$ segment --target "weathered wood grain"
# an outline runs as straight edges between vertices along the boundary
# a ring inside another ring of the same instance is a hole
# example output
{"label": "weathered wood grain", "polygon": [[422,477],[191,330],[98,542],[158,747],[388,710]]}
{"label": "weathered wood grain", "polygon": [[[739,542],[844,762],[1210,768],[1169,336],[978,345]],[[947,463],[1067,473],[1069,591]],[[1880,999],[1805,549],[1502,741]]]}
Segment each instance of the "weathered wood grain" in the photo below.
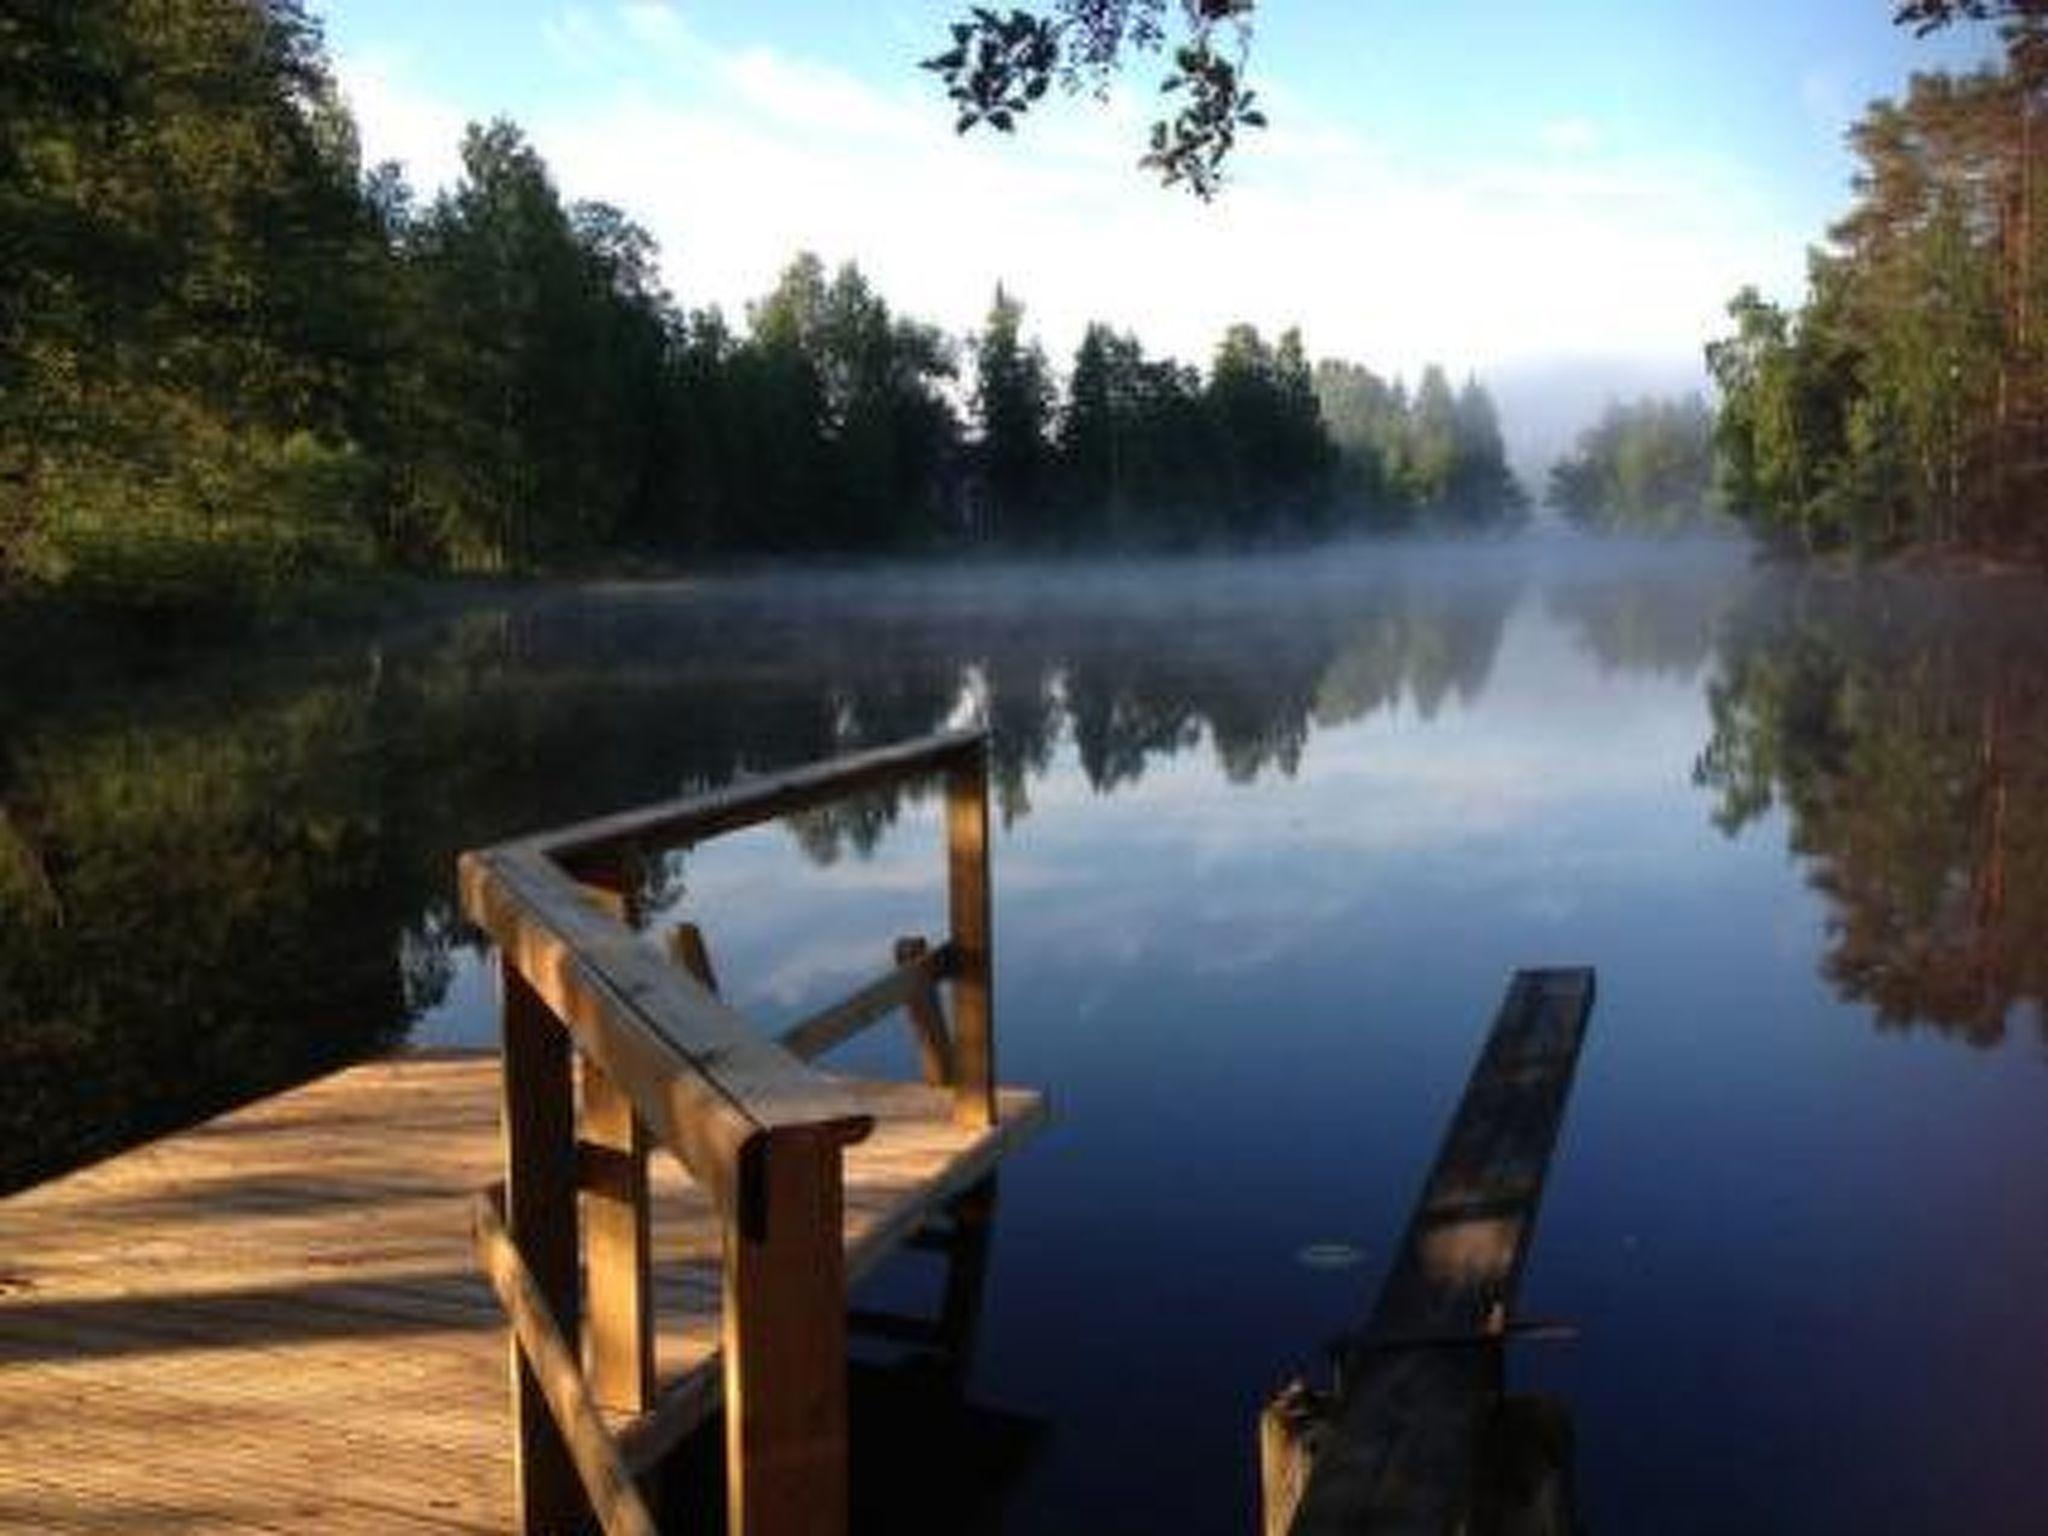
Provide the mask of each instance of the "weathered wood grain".
{"label": "weathered wood grain", "polygon": [[[470,1251],[471,1197],[500,1176],[499,1059],[494,1055],[397,1058],[356,1067],[0,1202],[0,1530],[504,1532],[514,1520],[504,1318]],[[928,1213],[984,1178],[1000,1157],[1043,1124],[1044,1101],[1022,1089],[1003,1092],[999,1127],[979,1134],[954,1125],[949,1093],[916,1084],[840,1083],[876,1130],[846,1153],[844,1231],[849,1276],[868,1271]],[[721,1266],[715,1200],[665,1159],[651,1169],[658,1407],[620,1446],[637,1470],[719,1407]]]}
{"label": "weathered wood grain", "polygon": [[687,1166],[692,1175],[729,1203],[736,1196],[740,1161],[761,1135],[778,1127],[831,1126],[841,1135],[855,1134],[859,1115],[832,1079],[807,1067],[751,1027],[736,1011],[593,903],[559,867],[537,855],[501,848],[464,854],[460,866],[464,912],[493,938],[501,952],[575,1038],[578,1047],[626,1094],[653,1137]]}
{"label": "weathered wood grain", "polygon": [[[573,1340],[581,1333],[574,1062],[569,1042],[517,969],[500,957],[503,1060],[501,1107],[506,1169],[506,1224],[525,1262],[522,1271],[554,1327]],[[585,1499],[572,1453],[552,1414],[545,1383],[515,1339],[508,1343],[508,1365],[513,1381],[514,1453],[522,1529],[535,1531],[568,1527],[579,1519]]]}
{"label": "weathered wood grain", "polygon": [[774,1216],[764,1230],[750,1231],[741,1223],[727,1224],[722,1360],[727,1424],[726,1486],[731,1536],[845,1536],[849,1487],[846,1358],[846,1288],[841,1144],[827,1132],[794,1130],[774,1134],[751,1173],[763,1182],[762,1203]]}
{"label": "weathered wood grain", "polygon": [[[628,1093],[612,1082],[597,1063],[586,1058],[580,1062],[579,1179],[585,1272],[584,1305],[590,1391],[601,1404],[634,1415],[648,1410],[657,1389],[651,1297],[651,1247],[648,1169],[653,1142]],[[632,865],[586,874],[587,888],[600,908],[627,926],[638,928],[637,895],[641,883]]]}
{"label": "weathered wood grain", "polygon": [[[1593,1000],[1593,971],[1573,968],[1516,971],[1450,1125],[1394,1261],[1362,1331],[1341,1358],[1338,1403],[1319,1425],[1288,1423],[1270,1410],[1264,1425],[1270,1497],[1300,1497],[1290,1517],[1277,1524],[1297,1536],[1379,1536],[1469,1529],[1481,1482],[1480,1454],[1503,1387],[1502,1349]],[[1289,1458],[1313,1459],[1305,1478]]]}
{"label": "weathered wood grain", "polygon": [[561,1330],[554,1309],[526,1265],[504,1224],[504,1191],[494,1189],[475,1197],[474,1230],[479,1259],[510,1321],[513,1341],[525,1368],[537,1382],[604,1536],[655,1536],[655,1525],[592,1395],[574,1349]]}

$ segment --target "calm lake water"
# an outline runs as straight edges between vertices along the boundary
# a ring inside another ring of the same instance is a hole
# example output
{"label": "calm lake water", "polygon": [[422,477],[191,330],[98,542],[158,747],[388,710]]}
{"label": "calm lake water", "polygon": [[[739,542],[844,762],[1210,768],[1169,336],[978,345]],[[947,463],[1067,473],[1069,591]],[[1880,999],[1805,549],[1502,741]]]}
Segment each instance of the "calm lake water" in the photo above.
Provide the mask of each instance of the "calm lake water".
{"label": "calm lake water", "polygon": [[[1250,560],[825,574],[537,594],[412,621],[399,632],[177,663],[141,656],[110,671],[13,656],[0,707],[0,1184],[12,1185],[403,1040],[482,1044],[493,1036],[488,972],[451,916],[453,856],[466,845],[980,717],[995,729],[998,1034],[1004,1078],[1051,1089],[1057,1124],[1004,1171],[978,1348],[938,1434],[978,1506],[931,1516],[952,1529],[1245,1534],[1256,1512],[1255,1412],[1370,1300],[1500,994],[1518,964],[1593,964],[1600,990],[1521,1305],[1579,1326],[1575,1340],[1514,1345],[1511,1380],[1569,1404],[1584,1524],[1602,1532],[2044,1532],[2048,1517],[2048,587],[2028,582],[1762,572],[1734,545],[1598,546],[1559,536],[1460,548],[1377,548]],[[659,871],[659,905],[704,926],[729,995],[768,1024],[796,1017],[880,969],[898,933],[942,931],[934,804],[910,797],[751,833],[690,852]],[[872,1306],[930,1302],[936,1270],[907,1256],[859,1298]],[[908,1047],[885,1027],[843,1060],[908,1070]]]}

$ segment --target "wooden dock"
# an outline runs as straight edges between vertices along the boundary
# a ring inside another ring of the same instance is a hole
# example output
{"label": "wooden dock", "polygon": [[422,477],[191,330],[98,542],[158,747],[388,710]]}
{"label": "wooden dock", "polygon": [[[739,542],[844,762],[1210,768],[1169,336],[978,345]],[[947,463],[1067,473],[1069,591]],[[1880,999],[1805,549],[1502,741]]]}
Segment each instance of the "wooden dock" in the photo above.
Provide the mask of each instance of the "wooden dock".
{"label": "wooden dock", "polygon": [[[0,1531],[506,1531],[514,1526],[513,1450],[504,1315],[471,1250],[471,1199],[504,1168],[495,1054],[404,1058],[357,1066],[0,1203]],[[848,1273],[866,1270],[902,1235],[903,1222],[972,1186],[1044,1119],[1038,1094],[1006,1089],[994,1128],[957,1125],[950,1092],[912,1083],[850,1084],[875,1131],[845,1152]],[[662,1383],[700,1382],[699,1420],[719,1404],[720,1230],[712,1202],[665,1157],[652,1164],[657,1356]]]}
{"label": "wooden dock", "polygon": [[[0,1529],[585,1530],[651,1536],[655,1521],[642,1485],[677,1441],[722,1408],[728,1536],[844,1536],[848,1523],[847,1286],[987,1177],[1045,1118],[1039,1094],[997,1086],[993,1021],[987,736],[967,730],[858,754],[466,853],[459,870],[464,912],[497,946],[502,1052],[488,1059],[414,1059],[356,1068],[0,1204]],[[936,943],[906,935],[878,979],[773,1039],[724,1001],[701,932],[685,923],[661,952],[640,920],[646,871],[663,850],[922,778],[943,786],[948,932]],[[909,1023],[922,1082],[870,1082],[818,1070],[816,1057],[897,1013]]]}

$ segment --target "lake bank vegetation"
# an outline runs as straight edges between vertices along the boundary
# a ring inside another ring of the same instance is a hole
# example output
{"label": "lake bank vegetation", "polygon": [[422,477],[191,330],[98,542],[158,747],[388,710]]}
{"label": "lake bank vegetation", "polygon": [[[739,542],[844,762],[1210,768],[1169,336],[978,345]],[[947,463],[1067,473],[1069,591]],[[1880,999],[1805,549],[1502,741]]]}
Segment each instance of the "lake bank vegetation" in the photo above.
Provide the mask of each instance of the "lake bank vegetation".
{"label": "lake bank vegetation", "polygon": [[605,568],[623,556],[687,566],[737,557],[974,547],[1190,546],[1297,539],[1366,528],[1495,526],[1522,510],[1486,391],[1428,371],[1413,394],[1350,363],[1312,365],[1300,335],[1231,326],[1205,369],[1154,356],[1112,326],[1092,326],[1063,374],[1025,333],[1023,305],[999,289],[981,332],[957,339],[892,307],[856,268],[799,254],[738,326],[714,308],[687,309],[663,288],[652,238],[617,208],[563,199],[535,148],[508,122],[470,127],[456,185],[421,201],[393,166],[366,167],[311,13],[295,0],[176,7],[89,0],[0,22],[7,76],[23,86],[0,169],[0,335],[0,582],[16,593],[53,590],[149,612],[216,603],[263,605],[314,582],[386,570],[516,572]]}
{"label": "lake bank vegetation", "polygon": [[[738,318],[667,291],[652,237],[619,208],[565,199],[534,146],[507,121],[470,127],[455,184],[422,198],[393,165],[366,166],[312,13],[300,0],[231,0],[189,8],[90,0],[0,21],[0,61],[19,86],[0,169],[0,565],[0,610],[56,593],[93,611],[191,617],[304,611],[315,593],[360,594],[374,578],[693,571],[762,561],[936,552],[1242,548],[1369,532],[1473,532],[1514,526],[1527,515],[1487,389],[1429,366],[1410,385],[1344,359],[1313,359],[1300,332],[1229,326],[1202,367],[1159,355],[1110,322],[1089,325],[1070,361],[1048,357],[1018,296],[998,286],[979,328],[956,336],[893,305],[856,266],[800,252]],[[1681,531],[1732,512],[1765,538],[1797,550],[2038,561],[2048,547],[2038,505],[2048,469],[2048,287],[2040,114],[2048,51],[2038,16],[2007,6],[2004,62],[1967,75],[1927,74],[1855,125],[1856,203],[1812,259],[1805,301],[1782,307],[1747,289],[1732,304],[1733,331],[1706,348],[1719,409],[1693,397],[1615,403],[1550,471],[1546,500],[1587,531]],[[1934,7],[1939,19],[1984,19],[1978,7]]]}
{"label": "lake bank vegetation", "polygon": [[[1811,257],[1804,302],[1786,308],[1747,288],[1730,304],[1731,332],[1708,346],[1708,363],[1722,396],[1718,435],[1729,505],[1763,535],[1799,549],[1881,552],[1922,545],[2041,558],[2048,545],[2048,172],[2048,127],[2041,112],[2048,83],[2048,18],[2039,6],[1991,7],[2005,18],[2003,62],[1968,73],[1915,75],[1902,101],[1877,101],[1849,132],[1857,161],[1854,204]],[[1985,7],[1907,6],[1900,19],[1982,19]]]}

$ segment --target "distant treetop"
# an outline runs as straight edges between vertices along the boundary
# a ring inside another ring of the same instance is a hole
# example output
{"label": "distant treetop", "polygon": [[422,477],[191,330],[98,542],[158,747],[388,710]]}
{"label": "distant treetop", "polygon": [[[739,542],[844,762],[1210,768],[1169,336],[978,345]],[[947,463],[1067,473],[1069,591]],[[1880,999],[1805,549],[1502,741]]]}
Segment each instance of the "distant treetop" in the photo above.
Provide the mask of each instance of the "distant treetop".
{"label": "distant treetop", "polygon": [[1207,200],[1215,194],[1240,129],[1265,127],[1265,120],[1243,78],[1256,0],[1053,0],[1039,9],[999,11],[977,6],[951,25],[948,46],[921,64],[940,76],[956,109],[955,131],[963,133],[984,122],[1006,133],[1057,81],[1066,91],[1103,95],[1129,54],[1165,51],[1168,8],[1179,11],[1179,32],[1160,90],[1178,100],[1179,111],[1153,122],[1141,166]]}

